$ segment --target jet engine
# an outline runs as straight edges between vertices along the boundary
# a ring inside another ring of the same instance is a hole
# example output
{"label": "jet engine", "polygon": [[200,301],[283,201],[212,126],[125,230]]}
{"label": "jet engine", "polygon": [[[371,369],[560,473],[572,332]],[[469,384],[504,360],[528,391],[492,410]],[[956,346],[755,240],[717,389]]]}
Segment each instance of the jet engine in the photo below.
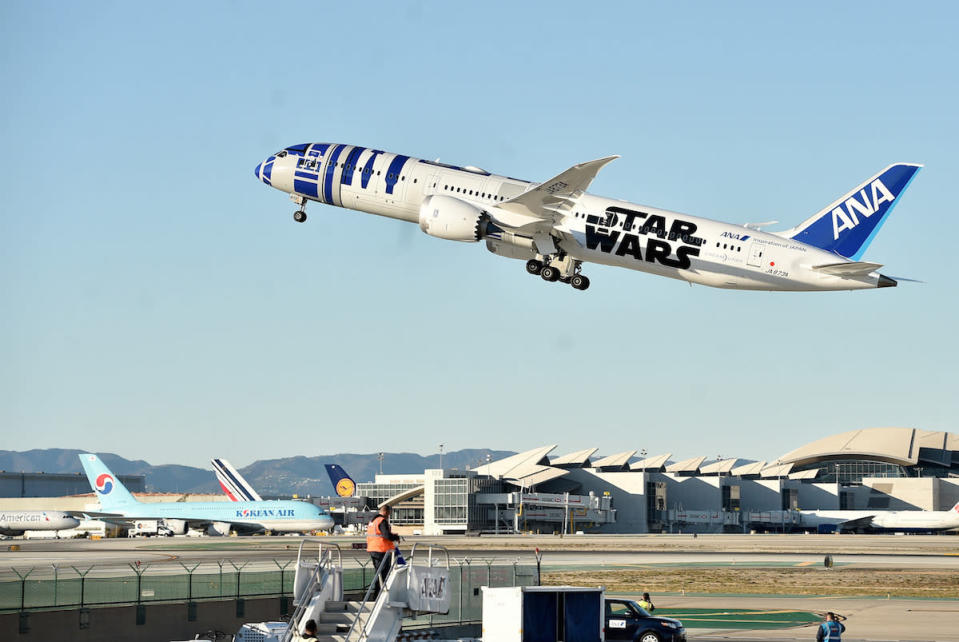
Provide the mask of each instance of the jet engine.
{"label": "jet engine", "polygon": [[185,520],[175,519],[164,519],[162,523],[175,535],[182,535],[186,533],[187,528],[187,524]]}
{"label": "jet engine", "polygon": [[474,205],[452,197],[443,195],[434,195],[426,198],[421,206],[419,214],[419,224],[422,230],[429,235],[449,240],[465,242],[477,242],[486,235],[489,218],[482,209]]}
{"label": "jet engine", "polygon": [[213,522],[208,526],[207,533],[212,536],[227,536],[230,532],[230,523],[224,522]]}

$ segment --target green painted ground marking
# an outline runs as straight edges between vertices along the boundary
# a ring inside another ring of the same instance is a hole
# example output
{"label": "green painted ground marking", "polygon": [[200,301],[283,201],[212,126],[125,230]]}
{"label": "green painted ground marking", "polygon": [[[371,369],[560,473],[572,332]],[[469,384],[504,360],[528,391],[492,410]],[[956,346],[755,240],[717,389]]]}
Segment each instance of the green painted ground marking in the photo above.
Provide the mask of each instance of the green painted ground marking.
{"label": "green painted ground marking", "polygon": [[672,617],[681,620],[686,628],[752,629],[757,630],[789,628],[821,622],[821,617],[815,613],[799,610],[773,609],[762,610],[746,609],[664,608],[657,608],[654,614],[658,616]]}

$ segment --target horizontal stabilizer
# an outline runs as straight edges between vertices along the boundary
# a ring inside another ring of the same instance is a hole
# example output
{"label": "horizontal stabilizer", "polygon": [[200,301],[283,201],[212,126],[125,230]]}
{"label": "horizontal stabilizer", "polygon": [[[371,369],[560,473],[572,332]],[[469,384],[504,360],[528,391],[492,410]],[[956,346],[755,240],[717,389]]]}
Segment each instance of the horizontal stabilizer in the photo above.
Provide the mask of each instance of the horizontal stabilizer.
{"label": "horizontal stabilizer", "polygon": [[882,264],[866,262],[843,262],[813,266],[813,269],[823,273],[841,277],[851,277],[864,276],[882,267]]}

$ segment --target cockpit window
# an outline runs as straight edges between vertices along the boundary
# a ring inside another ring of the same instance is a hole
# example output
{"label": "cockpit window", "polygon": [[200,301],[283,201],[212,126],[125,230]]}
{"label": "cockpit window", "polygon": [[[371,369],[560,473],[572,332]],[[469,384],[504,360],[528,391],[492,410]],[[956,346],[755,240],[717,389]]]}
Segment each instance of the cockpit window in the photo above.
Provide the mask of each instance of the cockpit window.
{"label": "cockpit window", "polygon": [[287,152],[288,151],[284,150],[276,154],[277,157],[280,158],[287,156]]}

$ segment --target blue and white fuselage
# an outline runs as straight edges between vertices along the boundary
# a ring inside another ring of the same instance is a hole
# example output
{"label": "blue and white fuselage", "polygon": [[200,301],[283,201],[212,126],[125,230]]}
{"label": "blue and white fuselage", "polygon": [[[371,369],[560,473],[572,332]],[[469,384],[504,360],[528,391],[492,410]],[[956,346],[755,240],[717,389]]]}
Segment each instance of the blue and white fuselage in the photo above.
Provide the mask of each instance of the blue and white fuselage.
{"label": "blue and white fuselage", "polygon": [[306,219],[305,204],[312,201],[418,223],[425,233],[441,238],[467,242],[483,241],[494,254],[527,261],[527,270],[549,281],[563,280],[582,290],[590,283],[581,273],[581,264],[591,262],[633,269],[719,288],[792,291],[847,290],[894,286],[897,282],[878,273],[880,265],[859,260],[920,166],[912,164],[891,165],[793,229],[777,233],[762,232],[755,226],[730,224],[589,194],[585,190],[601,168],[615,156],[577,165],[540,184],[490,173],[475,167],[459,167],[363,147],[342,144],[314,143],[291,146],[259,163],[254,173],[262,182],[286,193],[300,206],[294,217],[301,222]]}

